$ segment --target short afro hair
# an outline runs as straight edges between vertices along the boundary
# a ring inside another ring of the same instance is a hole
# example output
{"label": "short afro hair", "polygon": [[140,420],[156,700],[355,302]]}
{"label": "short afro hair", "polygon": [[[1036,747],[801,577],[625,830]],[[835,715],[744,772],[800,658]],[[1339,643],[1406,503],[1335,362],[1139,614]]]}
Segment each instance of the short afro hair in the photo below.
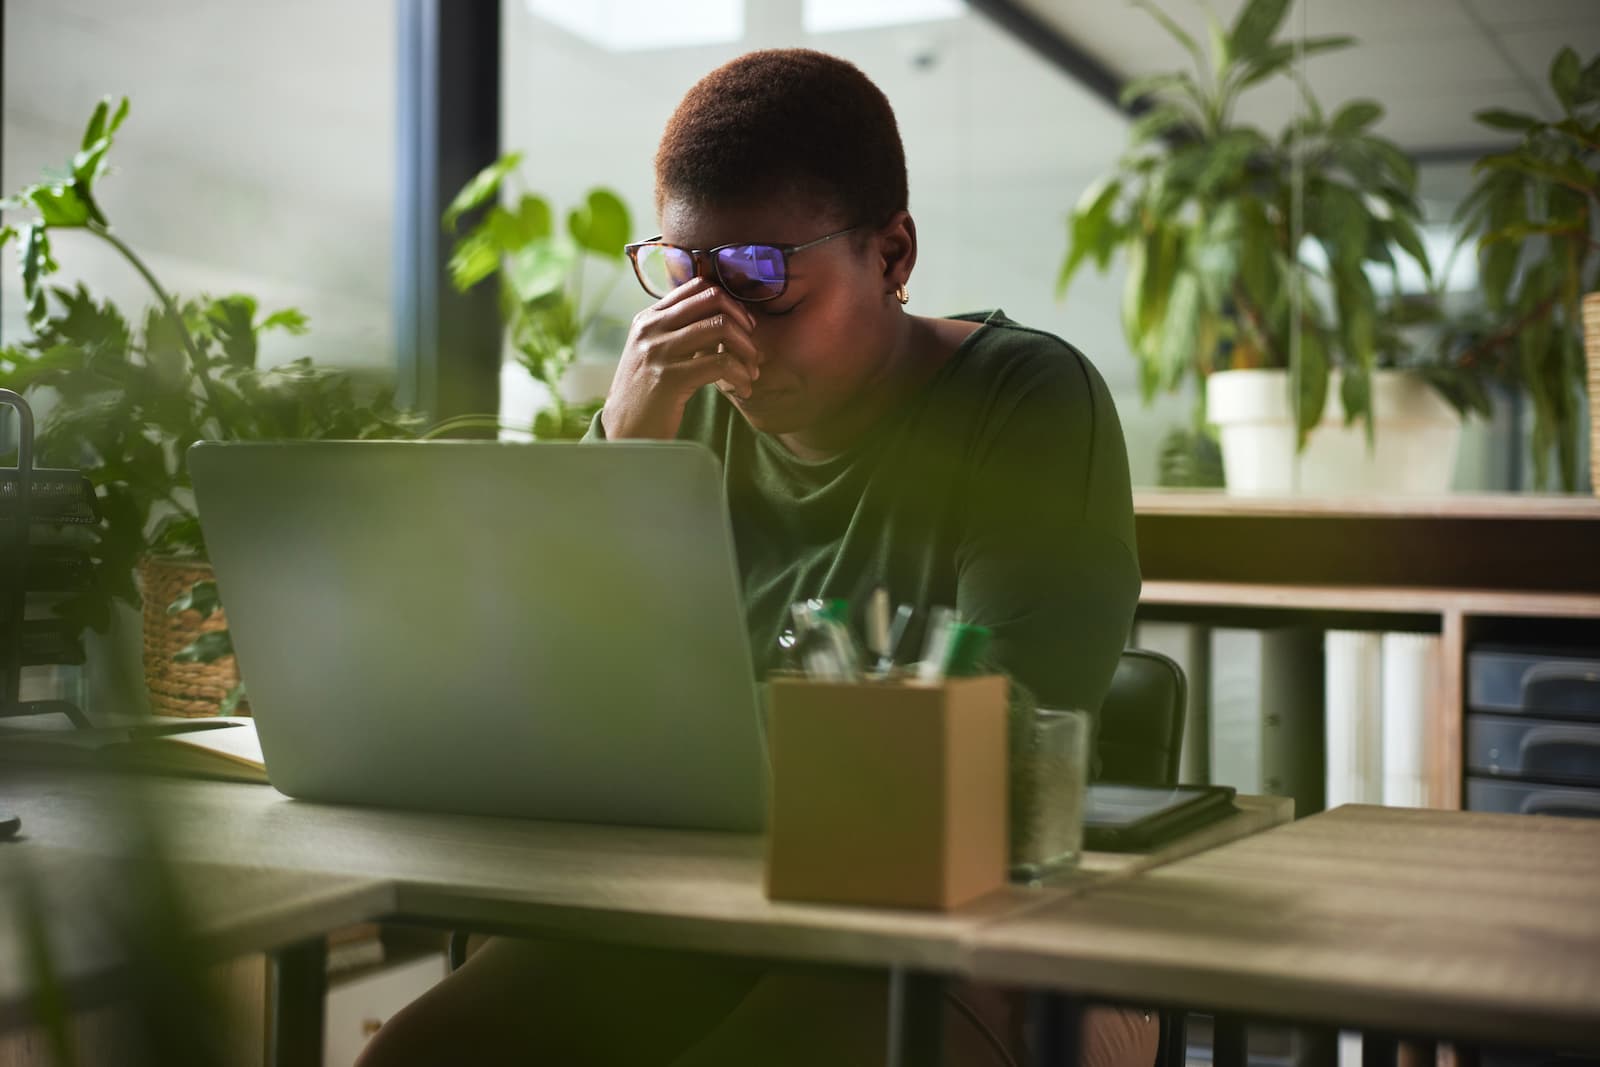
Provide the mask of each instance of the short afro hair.
{"label": "short afro hair", "polygon": [[683,198],[696,205],[747,203],[756,197],[786,193],[813,196],[838,211],[848,225],[879,225],[907,206],[908,194],[904,150],[894,115],[886,95],[853,64],[833,56],[807,49],[774,49],[747,53],[712,71],[690,89],[668,122],[655,159],[657,210],[671,197]]}

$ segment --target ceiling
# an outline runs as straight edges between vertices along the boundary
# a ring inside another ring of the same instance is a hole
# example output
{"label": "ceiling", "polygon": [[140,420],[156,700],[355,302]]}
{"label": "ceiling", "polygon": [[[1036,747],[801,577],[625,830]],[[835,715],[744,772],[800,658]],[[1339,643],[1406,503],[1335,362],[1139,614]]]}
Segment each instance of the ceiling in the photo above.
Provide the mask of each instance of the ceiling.
{"label": "ceiling", "polygon": [[[1292,8],[1283,33],[1352,35],[1360,42],[1352,48],[1309,58],[1307,76],[1325,110],[1356,97],[1376,98],[1387,110],[1378,130],[1409,150],[1435,158],[1478,155],[1481,148],[1505,141],[1505,135],[1478,125],[1471,116],[1478,110],[1496,107],[1556,117],[1558,105],[1548,88],[1548,66],[1563,45],[1572,45],[1584,59],[1600,53],[1600,0],[1304,0]],[[1186,66],[1189,56],[1148,14],[1128,3],[1099,0],[1017,0],[1011,5],[1027,11],[1124,81],[1141,75]],[[1287,82],[1278,81],[1253,89],[1241,103],[1240,119],[1270,126],[1280,124],[1296,106]],[[1206,39],[1204,8],[1195,0],[1161,0],[1161,7],[1202,41]],[[1228,25],[1244,5],[1244,0],[1211,0],[1211,7]]]}

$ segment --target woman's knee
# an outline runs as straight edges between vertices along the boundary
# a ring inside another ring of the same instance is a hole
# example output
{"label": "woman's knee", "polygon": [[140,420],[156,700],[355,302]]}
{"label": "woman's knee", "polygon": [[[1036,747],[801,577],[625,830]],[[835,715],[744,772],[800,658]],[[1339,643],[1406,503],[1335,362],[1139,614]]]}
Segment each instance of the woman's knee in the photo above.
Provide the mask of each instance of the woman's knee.
{"label": "woman's knee", "polygon": [[749,964],[710,957],[609,946],[586,942],[492,938],[472,952],[462,966],[380,1028],[363,1055],[360,1067],[396,1067],[416,1063],[615,1063],[645,1047],[685,1048],[735,1007],[760,973]]}
{"label": "woman's knee", "polygon": [[1157,1012],[1131,1008],[1095,1006],[1084,1012],[1082,1038],[1082,1067],[1153,1067],[1159,1046],[1160,1020]]}

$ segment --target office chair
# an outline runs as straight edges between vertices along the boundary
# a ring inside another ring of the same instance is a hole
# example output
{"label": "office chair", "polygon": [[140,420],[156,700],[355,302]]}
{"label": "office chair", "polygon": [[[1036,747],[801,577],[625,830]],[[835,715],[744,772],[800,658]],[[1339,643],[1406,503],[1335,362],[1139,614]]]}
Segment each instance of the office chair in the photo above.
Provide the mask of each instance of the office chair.
{"label": "office chair", "polygon": [[[1187,683],[1180,665],[1165,655],[1148,650],[1126,649],[1121,655],[1110,688],[1101,709],[1096,747],[1100,780],[1158,787],[1176,785],[1187,704]],[[1185,1067],[1186,1030],[1183,1012],[1162,1012],[1156,1067]],[[467,932],[456,931],[449,942],[449,967],[454,971],[466,958]]]}
{"label": "office chair", "polygon": [[[1097,754],[1100,780],[1166,788],[1178,784],[1179,764],[1187,704],[1187,682],[1181,667],[1172,659],[1155,651],[1129,648],[1122,653],[1098,720]],[[1155,1067],[1186,1067],[1186,1023],[1183,1011],[1160,1012],[1160,1032]]]}
{"label": "office chair", "polygon": [[1187,683],[1180,665],[1161,653],[1139,649],[1126,649],[1121,655],[1111,685],[1100,712],[1096,746],[1100,780],[1157,787],[1176,786],[1187,701]]}

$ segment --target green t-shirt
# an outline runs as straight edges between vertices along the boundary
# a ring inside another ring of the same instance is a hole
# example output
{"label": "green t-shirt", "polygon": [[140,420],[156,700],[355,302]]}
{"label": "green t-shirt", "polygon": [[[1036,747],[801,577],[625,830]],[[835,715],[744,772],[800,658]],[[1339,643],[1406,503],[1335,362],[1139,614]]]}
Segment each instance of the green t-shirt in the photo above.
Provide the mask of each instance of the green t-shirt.
{"label": "green t-shirt", "polygon": [[[779,635],[790,626],[789,605],[809,597],[848,597],[858,610],[875,585],[886,586],[895,605],[908,601],[918,609],[901,648],[902,661],[918,659],[930,607],[952,605],[964,620],[992,629],[991,659],[1033,690],[1042,706],[1099,709],[1129,633],[1140,588],[1128,467],[1120,425],[1105,382],[1082,353],[1053,335],[1019,326],[997,311],[955,317],[983,323],[922,388],[845,453],[820,461],[799,460],[773,438],[755,431],[713,386],[690,398],[678,437],[708,446],[721,459],[757,673],[764,674],[780,656]],[[597,417],[590,438],[601,436]]]}

